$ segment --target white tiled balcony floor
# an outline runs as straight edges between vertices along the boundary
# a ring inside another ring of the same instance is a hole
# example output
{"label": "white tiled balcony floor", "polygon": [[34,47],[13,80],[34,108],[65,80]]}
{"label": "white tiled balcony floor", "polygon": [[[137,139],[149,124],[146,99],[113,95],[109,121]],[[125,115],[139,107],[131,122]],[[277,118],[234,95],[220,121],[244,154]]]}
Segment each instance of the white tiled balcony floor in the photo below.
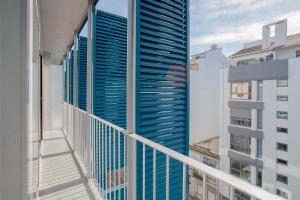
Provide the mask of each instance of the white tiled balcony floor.
{"label": "white tiled balcony floor", "polygon": [[39,195],[41,200],[94,200],[94,197],[80,168],[77,162],[73,153],[67,143],[61,130],[54,130],[52,131],[48,131],[44,133],[41,152],[42,156],[41,160],[40,179],[40,190]]}

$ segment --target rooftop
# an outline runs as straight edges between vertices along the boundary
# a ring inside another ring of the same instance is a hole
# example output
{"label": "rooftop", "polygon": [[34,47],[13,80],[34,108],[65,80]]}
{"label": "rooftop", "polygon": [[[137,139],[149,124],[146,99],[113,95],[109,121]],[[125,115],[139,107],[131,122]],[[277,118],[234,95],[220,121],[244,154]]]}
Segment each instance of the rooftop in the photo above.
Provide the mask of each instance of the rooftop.
{"label": "rooftop", "polygon": [[199,143],[195,143],[191,145],[190,146],[190,150],[195,152],[198,153],[206,155],[216,159],[219,159],[219,137],[217,136],[203,141],[197,142]]}
{"label": "rooftop", "polygon": [[254,46],[246,48],[244,48],[240,50],[229,57],[236,57],[244,55],[257,53],[261,52],[270,51],[276,49],[280,49],[287,48],[295,46],[300,45],[300,33],[296,34],[288,36],[287,44],[279,46],[275,46],[275,44],[273,41],[270,46],[270,47],[263,49],[261,44],[259,45]]}

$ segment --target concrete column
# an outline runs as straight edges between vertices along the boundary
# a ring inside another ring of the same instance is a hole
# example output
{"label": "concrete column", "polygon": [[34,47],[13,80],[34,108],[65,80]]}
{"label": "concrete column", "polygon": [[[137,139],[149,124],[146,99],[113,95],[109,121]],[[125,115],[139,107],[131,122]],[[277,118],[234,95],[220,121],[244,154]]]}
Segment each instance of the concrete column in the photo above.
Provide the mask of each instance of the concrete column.
{"label": "concrete column", "polygon": [[[130,134],[134,134],[136,131],[136,115],[135,117],[136,112],[135,108],[136,100],[135,88],[136,84],[135,80],[136,74],[136,15],[136,0],[128,0],[128,14],[127,37],[127,94],[127,111],[126,109],[127,117],[127,129]],[[128,139],[127,144],[127,155],[128,182],[127,199],[136,200],[136,143],[133,139]]]}
{"label": "concrete column", "polygon": [[75,107],[78,107],[78,76],[77,61],[78,45],[78,31],[74,31],[74,46],[73,67],[74,76],[73,77],[73,103]]}
{"label": "concrete column", "polygon": [[[87,50],[87,111],[88,115],[93,113],[92,107],[93,109],[93,98],[92,100],[93,94],[92,95],[93,87],[93,79],[92,81],[93,73],[93,23],[93,0],[89,0],[88,11],[88,29]],[[91,119],[89,124],[88,122],[88,126],[87,143],[87,147],[88,145],[87,152],[87,177],[89,178],[91,177],[92,161],[92,153],[93,153],[91,148],[92,140],[91,136],[92,128],[92,122]]]}
{"label": "concrete column", "polygon": [[[251,159],[256,159],[257,153],[257,139],[255,138],[251,138]],[[257,88],[258,84],[257,81],[251,81],[251,90],[252,96],[251,100],[254,102],[257,101]],[[257,128],[257,111],[256,109],[252,109],[251,112],[251,129],[256,130]],[[256,166],[251,165],[251,183],[254,185],[256,185],[256,175],[257,171]],[[251,197],[252,200],[256,199],[252,197]]]}

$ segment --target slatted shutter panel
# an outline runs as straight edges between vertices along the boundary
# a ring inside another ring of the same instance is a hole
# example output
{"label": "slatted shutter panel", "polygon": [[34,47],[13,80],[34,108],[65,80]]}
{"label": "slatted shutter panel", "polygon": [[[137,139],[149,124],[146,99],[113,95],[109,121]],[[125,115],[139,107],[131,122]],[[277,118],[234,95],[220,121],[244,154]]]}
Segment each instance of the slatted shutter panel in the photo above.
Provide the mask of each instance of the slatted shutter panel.
{"label": "slatted shutter panel", "polygon": [[94,81],[93,100],[94,106],[93,110],[96,115],[121,127],[126,129],[126,72],[127,40],[127,20],[125,18],[101,11],[97,10],[95,15],[94,32],[95,34],[94,39],[94,73],[93,71]]}
{"label": "slatted shutter panel", "polygon": [[74,81],[74,50],[72,50],[70,51],[69,64],[69,102],[72,106],[74,102],[73,100],[74,98],[73,94],[74,94],[73,90],[74,92],[74,83],[73,85]]}
{"label": "slatted shutter panel", "polygon": [[[95,115],[119,126],[119,127],[126,128],[126,79],[127,71],[126,73],[127,57],[127,18],[122,17],[105,12],[97,10],[96,9],[94,17],[94,42],[93,59],[94,63],[93,76],[93,111]],[[116,153],[116,158],[118,158],[119,153],[120,153],[121,167],[116,162],[116,168],[124,168],[124,144],[123,146],[124,138],[125,137],[121,136],[120,146],[121,152],[117,152]],[[95,158],[97,164],[101,161],[105,160],[102,153],[99,149],[99,144],[94,144],[94,151],[100,152]],[[102,185],[102,176],[106,177],[109,175],[104,172],[103,175],[101,171],[96,174],[99,178],[99,185]],[[113,141],[112,135],[108,130],[103,134],[106,134],[107,142],[106,146],[109,146],[109,136],[111,136],[111,141]],[[102,145],[102,137],[96,134],[94,141],[98,141]],[[116,193],[116,199],[118,199],[119,194],[119,189],[115,192],[117,193],[111,192],[112,198],[113,200]],[[124,193],[124,187],[121,190],[121,199],[123,199]],[[109,188],[103,188],[105,192],[114,191]],[[113,159],[113,154],[109,153],[112,161]],[[107,156],[106,162],[109,163],[109,156]],[[110,171],[108,164],[106,170]],[[116,142],[115,146],[119,146],[118,142]],[[111,143],[111,148],[113,148],[113,142]]]}
{"label": "slatted shutter panel", "polygon": [[83,110],[86,110],[87,102],[87,38],[85,37],[79,36],[78,39],[78,54],[77,58],[78,78],[78,107]]}
{"label": "slatted shutter panel", "polygon": [[[188,69],[187,65],[188,59],[188,0],[137,0],[137,25],[136,84],[136,126],[137,134],[149,139],[183,154],[188,155],[189,142],[188,117]],[[178,162],[172,159],[170,162],[170,189],[169,196],[171,200],[182,199],[182,165]],[[156,199],[166,199],[166,157],[160,153],[157,153],[156,170]],[[153,188],[152,184],[153,178],[153,158],[152,150],[146,148],[146,199],[152,199],[153,193]],[[137,199],[142,199],[142,146],[138,143],[137,150]]]}

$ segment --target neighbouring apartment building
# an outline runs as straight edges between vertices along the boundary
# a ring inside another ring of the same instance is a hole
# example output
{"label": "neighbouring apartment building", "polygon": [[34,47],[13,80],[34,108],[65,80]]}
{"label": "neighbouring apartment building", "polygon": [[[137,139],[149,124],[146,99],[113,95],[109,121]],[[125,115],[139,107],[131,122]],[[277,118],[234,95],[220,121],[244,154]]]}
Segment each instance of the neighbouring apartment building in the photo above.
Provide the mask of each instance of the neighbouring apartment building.
{"label": "neighbouring apartment building", "polygon": [[220,89],[221,85],[219,77],[220,69],[225,66],[228,61],[227,57],[223,54],[222,49],[215,44],[213,44],[210,49],[204,52],[195,54],[191,56],[190,65],[190,144],[197,143],[215,137],[219,135],[219,115],[220,117],[219,109]]}
{"label": "neighbouring apartment building", "polygon": [[[227,57],[223,54],[222,49],[215,44],[213,44],[210,49],[204,52],[198,53],[191,56],[190,65],[190,156],[195,159],[203,163],[211,166],[215,168],[219,168],[219,119],[220,113],[219,104],[221,83],[219,77],[220,71],[228,62]],[[217,181],[211,177],[207,177],[208,183],[205,193],[203,191],[203,180],[202,173],[195,169],[189,168],[189,198],[193,200],[203,199],[203,195],[206,195],[208,200],[217,200],[218,196]]]}
{"label": "neighbouring apartment building", "polygon": [[[200,170],[190,167],[189,170],[189,200],[200,200],[204,199],[211,200],[219,200],[218,195],[218,183],[216,179],[210,176],[206,176],[207,184],[205,188],[203,186],[203,174]],[[190,157],[201,162],[214,168],[219,169],[219,136],[213,138],[190,145]],[[202,198],[204,194],[207,198]]]}
{"label": "neighbouring apartment building", "polygon": [[[299,121],[300,115],[300,34],[287,36],[287,19],[263,26],[262,31],[262,40],[245,44],[243,49],[234,54],[230,58],[231,65],[221,70],[220,78],[222,83],[220,110],[222,118],[220,122],[220,169],[285,198],[296,200],[300,199],[300,157],[298,153],[300,149],[299,143],[300,135]],[[237,190],[229,190],[227,185],[221,184],[220,193],[226,198],[242,200],[249,200],[253,198]],[[271,28],[275,26],[275,35],[271,37]]]}

